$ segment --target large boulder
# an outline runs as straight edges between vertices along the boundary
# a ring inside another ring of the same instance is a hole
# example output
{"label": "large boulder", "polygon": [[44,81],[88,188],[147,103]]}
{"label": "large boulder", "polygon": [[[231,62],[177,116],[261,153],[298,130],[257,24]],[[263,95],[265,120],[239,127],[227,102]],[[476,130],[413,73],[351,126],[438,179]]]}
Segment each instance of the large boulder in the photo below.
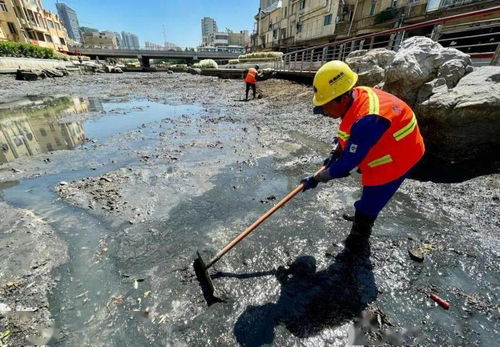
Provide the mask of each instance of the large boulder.
{"label": "large boulder", "polygon": [[439,86],[430,98],[415,107],[421,129],[429,152],[433,156],[451,162],[476,161],[479,166],[480,159],[491,159],[491,154],[496,153],[500,147],[500,66],[486,66],[479,68],[462,78],[454,88],[448,89],[447,81],[444,77],[440,79]]}
{"label": "large boulder", "polygon": [[393,61],[396,54],[395,52],[384,48],[377,48],[379,49],[367,50],[360,50],[350,53],[346,58],[346,62],[354,72],[358,73],[359,78],[357,84],[364,86],[375,86],[384,80],[386,66]]}
{"label": "large boulder", "polygon": [[[401,98],[413,106],[417,103],[423,101],[432,94],[432,87],[430,92],[421,92],[420,89],[423,88],[428,91],[431,86],[425,83],[438,84],[440,87],[443,79],[448,88],[453,88],[465,74],[472,71],[470,56],[454,48],[445,48],[438,43],[426,37],[413,37],[406,40],[402,43],[401,47],[385,70],[385,77],[383,89]],[[436,83],[435,79],[442,79]]]}

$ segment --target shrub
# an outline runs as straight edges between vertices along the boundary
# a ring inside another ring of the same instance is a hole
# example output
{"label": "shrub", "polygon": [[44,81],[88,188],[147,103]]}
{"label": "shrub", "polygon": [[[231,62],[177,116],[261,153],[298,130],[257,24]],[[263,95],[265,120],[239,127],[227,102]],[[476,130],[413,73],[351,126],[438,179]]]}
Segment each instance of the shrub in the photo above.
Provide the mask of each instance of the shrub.
{"label": "shrub", "polygon": [[20,43],[8,41],[0,41],[0,56],[17,57],[37,58],[48,59],[55,59],[56,55],[53,49],[36,46],[29,43]]}
{"label": "shrub", "polygon": [[202,60],[198,63],[193,64],[194,69],[195,68],[208,69],[218,69],[218,65],[214,60],[210,59],[204,59],[206,60]]}
{"label": "shrub", "polygon": [[278,61],[282,59],[283,53],[281,52],[256,52],[254,53],[247,53],[249,54],[240,55],[238,59],[242,62],[245,61]]}

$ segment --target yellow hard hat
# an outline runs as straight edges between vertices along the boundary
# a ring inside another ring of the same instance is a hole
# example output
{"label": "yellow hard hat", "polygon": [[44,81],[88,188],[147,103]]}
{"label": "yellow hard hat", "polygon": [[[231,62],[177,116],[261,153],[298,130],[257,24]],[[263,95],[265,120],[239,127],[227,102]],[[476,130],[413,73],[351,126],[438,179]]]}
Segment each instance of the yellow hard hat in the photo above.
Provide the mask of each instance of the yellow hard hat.
{"label": "yellow hard hat", "polygon": [[316,106],[322,106],[353,88],[358,80],[358,75],[350,69],[350,67],[344,62],[337,60],[333,60],[325,64],[319,69],[315,75],[313,83],[314,89],[313,104]]}

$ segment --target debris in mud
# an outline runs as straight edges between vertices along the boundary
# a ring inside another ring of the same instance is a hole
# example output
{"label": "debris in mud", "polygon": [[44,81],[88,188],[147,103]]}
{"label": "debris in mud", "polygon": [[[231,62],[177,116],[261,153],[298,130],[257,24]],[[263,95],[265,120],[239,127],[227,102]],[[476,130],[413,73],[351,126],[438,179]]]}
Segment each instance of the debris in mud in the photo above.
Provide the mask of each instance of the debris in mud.
{"label": "debris in mud", "polygon": [[123,175],[109,175],[109,174],[99,178],[91,177],[86,178],[80,181],[70,183],[62,182],[55,188],[56,192],[64,199],[77,205],[87,206],[91,209],[95,209],[99,208],[114,214],[120,214],[127,202],[122,199],[121,189],[128,181],[130,177]]}
{"label": "debris in mud", "polygon": [[435,248],[436,247],[432,244],[428,243],[423,243],[416,245],[412,248],[408,250],[409,255],[412,260],[419,262],[423,262],[425,258],[425,255]]}
{"label": "debris in mud", "polygon": [[424,254],[421,248],[419,247],[418,247],[408,250],[409,254],[411,259],[418,262],[423,262],[424,260]]}
{"label": "debris in mud", "polygon": [[260,203],[266,204],[272,201],[276,200],[276,197],[273,195],[268,197],[264,200],[260,200]]}
{"label": "debris in mud", "polygon": [[440,305],[438,306],[440,306],[445,309],[449,309],[450,305],[449,303],[435,294],[434,293],[430,293],[432,294],[429,294],[429,298],[430,298],[434,301]]}

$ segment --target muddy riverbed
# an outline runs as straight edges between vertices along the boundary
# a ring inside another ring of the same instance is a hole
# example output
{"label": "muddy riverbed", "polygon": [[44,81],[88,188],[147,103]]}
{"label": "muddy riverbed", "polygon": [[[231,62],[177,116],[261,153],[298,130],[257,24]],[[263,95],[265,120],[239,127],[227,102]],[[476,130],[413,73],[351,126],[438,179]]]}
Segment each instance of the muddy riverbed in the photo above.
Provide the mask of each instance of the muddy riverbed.
{"label": "muddy riverbed", "polygon": [[[243,103],[244,85],[239,81],[181,74],[131,73],[118,75],[73,76],[69,78],[28,82],[14,81],[11,76],[1,76],[0,129],[11,137],[17,156],[6,157],[0,168],[0,325],[0,345],[42,344],[107,346],[170,345],[182,346],[339,345],[362,343],[494,345],[499,333],[499,222],[500,175],[493,173],[453,184],[408,179],[376,222],[369,252],[357,257],[343,250],[342,243],[351,225],[341,217],[360,195],[359,175],[355,174],[298,195],[212,268],[218,302],[208,306],[191,267],[197,249],[208,259],[322,164],[337,129],[336,122],[311,115],[311,88],[285,81],[269,80],[259,84],[262,99]],[[427,297],[434,292],[452,305],[447,311]],[[424,262],[412,261],[407,250],[417,247],[423,252]],[[291,266],[288,276],[279,268]]]}

